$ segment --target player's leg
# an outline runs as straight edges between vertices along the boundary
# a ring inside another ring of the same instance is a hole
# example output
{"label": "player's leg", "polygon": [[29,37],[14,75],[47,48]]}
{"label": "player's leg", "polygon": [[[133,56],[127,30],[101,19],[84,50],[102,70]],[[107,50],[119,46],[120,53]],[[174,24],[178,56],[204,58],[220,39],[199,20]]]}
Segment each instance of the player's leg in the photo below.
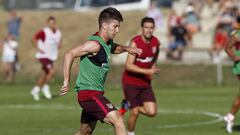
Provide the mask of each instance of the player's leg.
{"label": "player's leg", "polygon": [[45,72],[45,75],[42,81],[41,85],[42,89],[41,89],[44,95],[47,99],[51,99],[52,98],[52,94],[51,94],[49,85],[48,84],[49,82],[52,78],[54,74],[55,69],[54,68],[53,63],[54,62],[48,59],[44,59],[44,64],[43,68]]}
{"label": "player's leg", "polygon": [[139,87],[134,86],[127,84],[123,84],[123,88],[125,97],[128,102],[129,102],[130,106],[130,114],[128,119],[127,122],[128,135],[134,135],[134,131],[137,121],[139,114],[139,107],[141,104],[141,102],[139,102],[139,98],[141,98],[137,96],[140,95],[141,90],[139,90]]}
{"label": "player's leg", "polygon": [[48,84],[49,82],[52,78],[54,74],[54,70],[55,71],[53,67],[49,69],[48,69],[44,82],[42,87],[42,91],[44,95],[47,99],[51,99],[52,97],[52,95],[50,91],[50,86]]}
{"label": "player's leg", "polygon": [[53,67],[50,69],[48,69],[48,71],[46,75],[45,82],[46,83],[48,83],[53,77],[55,70]]}
{"label": "player's leg", "polygon": [[151,87],[147,88],[143,90],[142,89],[139,97],[139,99],[142,104],[142,105],[139,109],[140,113],[149,117],[154,117],[157,113],[157,106],[155,96],[153,91]]}
{"label": "player's leg", "polygon": [[96,126],[97,120],[94,118],[93,117],[91,114],[83,110],[81,114],[81,121],[80,130],[74,134],[77,135],[91,135],[93,132]]}
{"label": "player's leg", "polygon": [[238,95],[235,100],[232,106],[230,113],[235,116],[239,109],[240,105],[240,96]]}
{"label": "player's leg", "polygon": [[145,102],[144,101],[143,106],[139,107],[139,111],[140,113],[149,117],[153,117],[156,116],[157,112],[157,106],[155,102]]}
{"label": "player's leg", "polygon": [[123,116],[129,109],[130,108],[130,104],[129,104],[128,100],[125,99],[127,98],[123,98],[122,102],[121,103],[121,108],[118,110],[121,116],[122,115]]}
{"label": "player's leg", "polygon": [[36,85],[37,86],[40,88],[44,85],[46,78],[47,74],[46,71],[43,70],[43,72],[42,70],[38,78]]}
{"label": "player's leg", "polygon": [[15,75],[16,71],[15,73],[15,67],[13,66],[15,66],[14,62],[11,62],[10,65],[10,70],[9,74],[10,80],[12,83],[15,79]]}
{"label": "player's leg", "polygon": [[95,122],[85,123],[81,123],[80,130],[73,135],[91,135],[93,132],[95,128],[97,121],[93,121]]}
{"label": "player's leg", "polygon": [[[238,111],[240,107],[240,87],[239,89],[239,93],[235,100],[234,100],[233,104],[231,108],[231,110],[228,114],[224,116],[224,120],[226,124],[226,130],[229,134],[230,133],[232,132],[232,128],[234,124],[234,122],[235,116]],[[239,74],[238,76],[237,76],[239,80],[240,78]]]}
{"label": "player's leg", "polygon": [[[81,106],[87,113],[84,113],[88,115],[83,115],[81,119],[82,124],[83,122],[86,123],[86,121],[94,121],[98,120],[106,122],[106,123],[114,126],[115,131],[116,135],[127,135],[122,116],[120,115],[113,104],[106,98],[101,94],[96,95],[92,96],[91,100],[83,101],[82,102],[80,98],[78,93],[78,97],[79,103]],[[83,117],[84,116],[86,117]]]}
{"label": "player's leg", "polygon": [[45,59],[39,59],[40,62],[42,66],[42,70],[36,83],[36,84],[31,91],[31,95],[32,95],[35,101],[36,101],[40,100],[39,93],[42,86],[44,85],[46,78],[47,71]]}
{"label": "player's leg", "polygon": [[127,135],[127,132],[125,127],[123,117],[119,114],[120,113],[116,110],[109,112],[104,119],[104,123],[105,122],[109,124],[114,126],[115,135]]}
{"label": "player's leg", "polygon": [[4,77],[4,80],[9,81],[10,79],[9,80],[10,76],[10,63],[8,62],[4,63],[3,62],[4,73],[5,71],[4,75],[5,73]]}
{"label": "player's leg", "polygon": [[125,95],[129,93],[127,93],[127,89],[124,83],[122,83],[123,91],[123,98],[121,104],[121,108],[117,111],[119,111],[120,115],[123,115],[129,110],[130,106],[129,101],[127,99],[127,95]]}
{"label": "player's leg", "polygon": [[10,58],[11,57],[5,56],[3,54],[2,59],[2,66],[4,74],[3,76],[4,80],[8,81],[7,80],[9,75],[10,66],[9,68],[10,64],[9,66]]}
{"label": "player's leg", "polygon": [[141,107],[137,106],[135,107],[130,109],[130,113],[127,123],[128,134],[131,135],[131,134],[134,135],[134,132],[137,121],[139,114],[139,108]]}
{"label": "player's leg", "polygon": [[231,109],[230,113],[228,113],[225,117],[224,115],[224,120],[226,124],[226,128],[227,132],[231,133],[232,132],[232,128],[234,123],[235,116],[239,109],[240,105],[240,96],[237,96],[236,99],[235,99]]}
{"label": "player's leg", "polygon": [[31,91],[31,95],[32,95],[34,100],[36,101],[40,100],[40,98],[39,93],[42,86],[43,86],[46,75],[45,71],[41,71],[41,72],[36,84]]}
{"label": "player's leg", "polygon": [[138,106],[137,96],[139,91],[136,89],[139,89],[134,86],[127,84],[123,82],[122,84],[123,90],[124,99],[122,100],[121,105],[121,109],[120,107],[119,112],[122,116],[123,115],[131,108]]}

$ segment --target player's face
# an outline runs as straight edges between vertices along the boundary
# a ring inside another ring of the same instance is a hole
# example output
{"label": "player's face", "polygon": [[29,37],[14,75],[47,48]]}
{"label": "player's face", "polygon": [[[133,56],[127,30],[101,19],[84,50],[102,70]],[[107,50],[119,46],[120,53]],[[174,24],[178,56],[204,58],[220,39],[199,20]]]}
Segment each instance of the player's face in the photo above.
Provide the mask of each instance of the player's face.
{"label": "player's face", "polygon": [[152,37],[154,30],[154,24],[150,22],[145,22],[143,25],[142,29],[142,33],[145,38],[148,39]]}
{"label": "player's face", "polygon": [[121,23],[117,20],[109,20],[106,24],[106,29],[107,35],[109,39],[113,39],[115,37],[119,30],[120,24]]}
{"label": "player's face", "polygon": [[56,28],[56,21],[54,20],[50,20],[48,21],[48,25],[51,29],[55,30]]}

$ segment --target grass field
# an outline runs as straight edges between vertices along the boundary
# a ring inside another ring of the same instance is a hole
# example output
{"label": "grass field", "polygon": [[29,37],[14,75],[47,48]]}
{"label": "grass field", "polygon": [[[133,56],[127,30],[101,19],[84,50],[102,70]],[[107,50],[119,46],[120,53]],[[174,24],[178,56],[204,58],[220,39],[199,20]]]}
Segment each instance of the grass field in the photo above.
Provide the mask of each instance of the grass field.
{"label": "grass field", "polygon": [[[237,92],[237,88],[228,86],[218,87],[210,86],[212,87],[162,87],[155,84],[155,93],[157,98],[159,113],[155,118],[151,119],[144,117],[140,117],[136,130],[137,135],[222,135],[226,134],[224,128],[224,123],[218,119],[225,114],[229,109],[234,98]],[[0,87],[1,92],[0,97],[0,134],[3,135],[72,135],[77,130],[79,126],[80,108],[77,102],[73,91],[62,97],[57,96],[60,84],[52,84],[52,91],[55,95],[52,100],[43,99],[35,103],[30,95],[30,90],[33,84],[25,84],[5,85],[1,84]],[[111,86],[108,83],[106,95],[118,107],[121,100],[121,87]],[[97,127],[94,134],[97,135],[113,135],[113,128],[105,124],[98,123]],[[233,134],[239,134],[240,126],[240,122],[237,117]],[[217,116],[211,116],[211,113],[213,113]]]}

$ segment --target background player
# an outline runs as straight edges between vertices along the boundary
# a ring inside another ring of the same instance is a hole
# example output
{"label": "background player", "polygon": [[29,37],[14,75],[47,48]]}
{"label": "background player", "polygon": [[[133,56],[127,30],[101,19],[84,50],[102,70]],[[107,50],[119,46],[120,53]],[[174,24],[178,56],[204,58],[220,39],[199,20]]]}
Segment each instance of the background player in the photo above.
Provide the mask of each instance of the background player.
{"label": "background player", "polygon": [[[156,66],[159,50],[160,43],[157,38],[153,35],[155,24],[153,18],[144,17],[141,22],[142,33],[134,37],[131,42],[129,46],[142,49],[143,53],[140,55],[135,55],[129,54],[127,58],[126,64],[126,68],[123,74],[122,81],[124,94],[126,99],[130,104],[130,115],[128,121],[128,135],[134,135],[134,131],[137,120],[140,113],[149,117],[154,117],[157,112],[157,107],[155,97],[152,88],[151,84],[151,80],[153,75],[158,73],[159,69]],[[120,113],[124,113],[124,109],[119,109]]]}
{"label": "background player", "polygon": [[15,38],[12,34],[8,33],[8,35],[6,37],[4,41],[0,41],[0,49],[1,47],[3,51],[2,52],[2,58],[4,73],[4,80],[6,80],[8,82],[13,82],[15,78],[15,74],[16,72],[15,68],[14,64],[15,66],[16,57],[17,53],[18,43],[15,39]]}
{"label": "background player", "polygon": [[62,40],[62,36],[61,31],[57,28],[56,21],[55,17],[51,16],[47,19],[47,27],[44,28],[38,32],[37,32],[33,38],[33,41],[34,45],[37,49],[36,57],[40,62],[42,65],[42,71],[43,71],[38,79],[36,86],[32,89],[31,93],[34,99],[34,100],[38,101],[40,99],[39,95],[40,90],[41,88],[44,95],[47,99],[51,99],[52,97],[48,83],[52,79],[54,72],[54,68],[53,64],[56,59],[57,61],[58,54],[58,50],[61,46]]}
{"label": "background player", "polygon": [[[230,58],[234,61],[233,72],[237,77],[239,81],[240,79],[240,15],[239,15],[236,20],[236,26],[234,30],[232,32],[228,42],[226,44],[226,49],[225,49]],[[226,122],[226,128],[227,132],[231,133],[232,132],[233,122],[236,114],[239,109],[240,105],[240,96],[239,93],[235,100],[233,104],[230,112],[224,117],[224,121]],[[235,48],[235,52],[234,50]]]}

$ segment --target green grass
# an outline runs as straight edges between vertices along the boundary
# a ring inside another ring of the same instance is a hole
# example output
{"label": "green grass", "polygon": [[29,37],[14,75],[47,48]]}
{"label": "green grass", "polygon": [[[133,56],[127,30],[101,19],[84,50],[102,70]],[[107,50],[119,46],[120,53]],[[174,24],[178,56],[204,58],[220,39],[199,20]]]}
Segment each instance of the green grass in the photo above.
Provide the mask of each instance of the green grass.
{"label": "green grass", "polygon": [[[197,124],[211,121],[216,119],[215,117],[199,114],[201,112],[211,112],[223,115],[229,111],[231,104],[237,93],[237,87],[233,86],[215,87],[212,86],[208,87],[162,87],[155,85],[154,89],[158,103],[159,114],[154,118],[149,118],[142,116],[139,118],[136,130],[137,135],[221,135],[226,134],[224,128],[224,123],[222,122],[206,125],[200,125],[194,126],[193,123]],[[13,85],[0,85],[1,94],[0,95],[0,134],[3,135],[72,135],[79,127],[79,119],[81,110],[76,100],[75,93],[72,91],[68,94],[62,97],[57,96],[60,84],[55,84],[51,87],[54,94],[54,99],[50,100],[47,100],[43,98],[38,102],[34,102],[30,94],[30,90],[33,85],[31,84],[17,84]],[[118,87],[111,86],[107,84],[106,96],[118,107],[121,100],[121,89]],[[113,135],[113,128],[106,124],[98,123],[97,127],[94,133],[96,135]],[[235,123],[236,127],[233,134],[239,134],[240,122],[237,117]],[[178,127],[166,128],[169,126],[173,126],[175,125]],[[127,118],[128,114],[124,117]],[[185,127],[184,125],[190,125]]]}

